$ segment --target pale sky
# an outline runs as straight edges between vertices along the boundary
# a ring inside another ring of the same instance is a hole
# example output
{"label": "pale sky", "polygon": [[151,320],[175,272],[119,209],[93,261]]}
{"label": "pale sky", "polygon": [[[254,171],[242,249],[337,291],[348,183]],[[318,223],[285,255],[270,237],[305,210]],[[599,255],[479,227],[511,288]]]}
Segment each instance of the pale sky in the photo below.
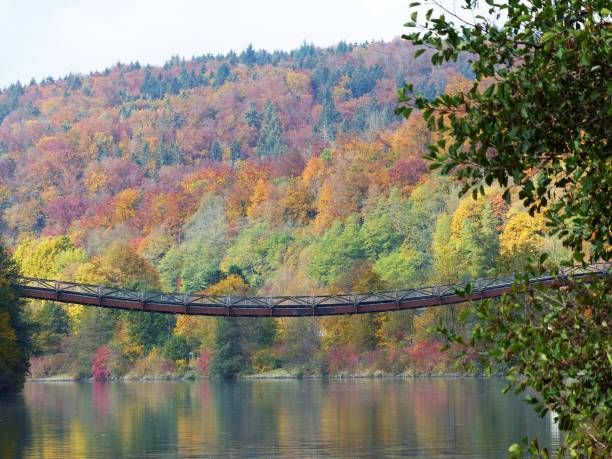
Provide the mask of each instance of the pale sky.
{"label": "pale sky", "polygon": [[195,55],[224,53],[230,50],[240,51],[252,43],[255,48],[290,50],[300,46],[304,41],[325,47],[341,41],[358,42],[369,40],[389,40],[404,33],[403,24],[409,20],[409,5],[412,0],[128,0],[0,0],[0,89],[18,80],[24,83],[50,75],[55,78],[71,73],[87,73],[109,67],[118,62],[127,63],[138,60],[142,64],[161,65],[173,55],[189,58]]}

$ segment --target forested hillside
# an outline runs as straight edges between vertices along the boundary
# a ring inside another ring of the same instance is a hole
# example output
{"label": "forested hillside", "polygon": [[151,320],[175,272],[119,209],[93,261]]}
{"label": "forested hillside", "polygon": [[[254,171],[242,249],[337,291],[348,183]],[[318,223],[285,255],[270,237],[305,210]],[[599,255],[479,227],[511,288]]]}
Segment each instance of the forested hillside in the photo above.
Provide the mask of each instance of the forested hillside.
{"label": "forested hillside", "polygon": [[[560,258],[560,245],[547,236],[542,217],[532,217],[516,203],[510,208],[494,188],[480,200],[458,199],[454,181],[430,173],[423,158],[431,135],[418,112],[405,122],[394,115],[398,87],[410,79],[427,96],[467,86],[471,75],[467,61],[432,68],[426,59],[413,60],[414,49],[398,39],[389,43],[345,44],[323,50],[307,44],[289,53],[246,50],[238,54],[171,59],[161,68],[119,64],[103,72],[12,85],[0,94],[0,227],[25,275],[144,289],[220,293],[299,294],[390,289],[456,281],[520,269],[529,255],[543,249]],[[439,318],[452,325],[458,308],[322,319],[250,320],[174,317],[31,302],[29,306],[37,354],[31,367],[34,377],[63,374],[98,378],[195,373],[229,375],[280,369],[309,374],[436,372],[450,371],[451,356],[438,353],[442,341],[426,332]]]}

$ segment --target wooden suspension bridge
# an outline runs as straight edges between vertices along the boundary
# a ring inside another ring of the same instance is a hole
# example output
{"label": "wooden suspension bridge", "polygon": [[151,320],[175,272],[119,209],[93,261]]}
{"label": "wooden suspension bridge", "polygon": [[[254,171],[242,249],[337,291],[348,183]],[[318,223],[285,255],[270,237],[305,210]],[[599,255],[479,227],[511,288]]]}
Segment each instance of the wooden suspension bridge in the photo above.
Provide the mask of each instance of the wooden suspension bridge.
{"label": "wooden suspension bridge", "polygon": [[[25,298],[116,309],[176,314],[215,316],[272,317],[295,317],[386,312],[446,305],[499,297],[511,291],[515,279],[513,275],[500,277],[480,279],[466,283],[367,293],[358,293],[305,296],[245,296],[168,293],[131,290],[63,281],[24,277],[16,277],[12,283],[20,296]],[[568,282],[573,278],[588,278],[594,276],[604,276],[610,272],[610,264],[600,263],[585,267],[579,267],[568,269],[557,275],[545,275],[528,278],[531,285],[549,285],[556,282]]]}

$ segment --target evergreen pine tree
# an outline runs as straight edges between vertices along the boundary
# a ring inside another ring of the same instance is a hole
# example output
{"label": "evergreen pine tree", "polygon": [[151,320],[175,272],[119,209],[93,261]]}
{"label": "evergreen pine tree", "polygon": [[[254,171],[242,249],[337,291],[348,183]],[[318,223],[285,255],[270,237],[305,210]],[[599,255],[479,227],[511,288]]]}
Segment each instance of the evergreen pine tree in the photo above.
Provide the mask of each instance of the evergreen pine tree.
{"label": "evergreen pine tree", "polygon": [[260,156],[279,156],[286,151],[287,147],[282,136],[282,130],[276,107],[271,101],[268,101],[265,106],[259,139],[257,145],[257,154]]}
{"label": "evergreen pine tree", "polygon": [[237,318],[233,317],[221,317],[217,319],[217,329],[215,337],[215,346],[210,370],[212,374],[226,379],[230,379],[234,378],[247,367],[247,362],[241,346],[241,335],[240,324]]}
{"label": "evergreen pine tree", "polygon": [[3,119],[12,111],[17,108],[18,102],[19,97],[25,92],[23,86],[18,82],[14,84],[11,84],[5,92],[6,96],[0,103],[0,123],[2,123]]}
{"label": "evergreen pine tree", "polygon": [[323,109],[319,120],[314,129],[315,132],[321,135],[324,140],[330,141],[335,139],[337,134],[337,124],[342,121],[341,116],[337,109],[331,93],[329,91],[325,97],[323,104]]}
{"label": "evergreen pine tree", "polygon": [[174,165],[181,164],[181,158],[179,146],[175,141],[168,147],[167,147],[160,143],[157,150],[157,165],[158,167],[170,165]]}
{"label": "evergreen pine tree", "polygon": [[210,152],[210,159],[214,161],[222,161],[223,159],[223,152],[220,145],[218,141],[215,141],[212,146]]}
{"label": "evergreen pine tree", "polygon": [[240,58],[240,62],[245,65],[249,67],[251,67],[255,64],[257,59],[255,51],[253,49],[252,44],[249,44],[249,45],[246,50],[241,53]]}
{"label": "evergreen pine tree", "polygon": [[230,67],[226,63],[222,63],[217,69],[214,76],[214,80],[213,87],[218,88],[223,85],[230,75]]}
{"label": "evergreen pine tree", "polygon": [[231,145],[230,148],[230,158],[232,162],[234,162],[242,158],[242,154],[241,147],[240,143],[238,141],[234,140]]}
{"label": "evergreen pine tree", "polygon": [[152,99],[160,99],[163,95],[163,90],[161,78],[161,75],[158,75],[158,77],[154,77],[151,72],[150,68],[146,68],[143,83],[140,88],[141,93],[145,98]]}
{"label": "evergreen pine tree", "polygon": [[248,125],[253,128],[258,129],[261,127],[262,115],[258,112],[257,108],[254,103],[251,103],[248,110],[244,115]]}

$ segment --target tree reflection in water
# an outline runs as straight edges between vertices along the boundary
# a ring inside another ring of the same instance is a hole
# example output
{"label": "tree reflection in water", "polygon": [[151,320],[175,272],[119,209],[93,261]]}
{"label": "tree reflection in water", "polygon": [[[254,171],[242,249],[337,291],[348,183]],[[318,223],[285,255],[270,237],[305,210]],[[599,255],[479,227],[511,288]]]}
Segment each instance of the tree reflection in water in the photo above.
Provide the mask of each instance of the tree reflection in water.
{"label": "tree reflection in water", "polygon": [[541,420],[519,399],[501,395],[503,381],[492,379],[458,379],[435,378],[403,380],[281,380],[220,382],[212,381],[184,382],[28,383],[23,396],[0,400],[0,444],[4,457],[141,457],[148,454],[158,457],[243,456],[311,457],[324,455],[335,456],[488,457],[505,455],[508,445],[526,435],[539,437],[542,443],[553,446],[561,440],[548,419]]}

